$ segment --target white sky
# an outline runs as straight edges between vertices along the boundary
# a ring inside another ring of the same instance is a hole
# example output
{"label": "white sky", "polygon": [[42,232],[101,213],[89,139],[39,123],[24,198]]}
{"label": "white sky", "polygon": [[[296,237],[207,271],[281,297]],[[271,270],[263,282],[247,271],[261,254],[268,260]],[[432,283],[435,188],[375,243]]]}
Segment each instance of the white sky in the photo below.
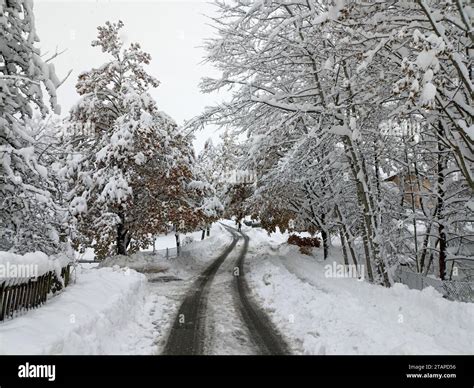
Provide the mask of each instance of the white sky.
{"label": "white sky", "polygon": [[[91,47],[90,42],[96,38],[96,27],[108,21],[122,20],[126,26],[122,29],[125,43],[138,42],[152,57],[151,63],[147,68],[148,72],[158,78],[162,84],[151,92],[152,96],[156,99],[159,109],[165,111],[180,124],[202,112],[205,106],[212,105],[224,97],[220,94],[209,95],[200,93],[198,85],[202,76],[217,76],[216,70],[210,64],[200,64],[206,53],[202,47],[204,39],[212,37],[214,29],[206,24],[210,21],[203,15],[212,15],[215,7],[210,3],[198,0],[172,0],[164,1],[156,0],[140,1],[80,0],[35,0],[34,5],[37,32],[41,40],[38,45],[43,53],[68,50],[54,60],[57,75],[61,80],[71,68],[72,73],[64,84],[58,89],[58,100],[62,108],[62,113],[66,114],[79,97],[74,89],[78,73],[103,64],[107,58],[98,47]],[[211,136],[216,143],[219,135],[213,127],[196,134],[195,149],[200,151],[205,141]]]}

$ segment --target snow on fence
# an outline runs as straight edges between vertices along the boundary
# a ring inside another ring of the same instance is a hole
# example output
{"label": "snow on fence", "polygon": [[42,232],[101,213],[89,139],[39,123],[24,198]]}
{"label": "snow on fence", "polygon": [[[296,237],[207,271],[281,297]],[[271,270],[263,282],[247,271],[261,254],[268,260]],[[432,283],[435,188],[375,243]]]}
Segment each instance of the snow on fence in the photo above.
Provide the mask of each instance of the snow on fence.
{"label": "snow on fence", "polygon": [[177,258],[177,257],[182,255],[184,253],[189,251],[188,247],[186,245],[182,245],[179,250],[175,247],[172,248],[168,248],[156,249],[148,253],[159,256],[164,258],[168,260],[169,259]]}
{"label": "snow on fence", "polygon": [[[157,254],[168,259],[175,258],[178,256],[179,256],[178,250],[175,246],[175,248],[167,248],[156,250],[155,249],[154,254]],[[181,250],[182,252],[182,247]]]}
{"label": "snow on fence", "polygon": [[58,270],[51,270],[39,276],[27,278],[8,278],[4,279],[0,278],[0,322],[13,317],[17,314],[40,306],[46,302],[48,296],[55,293],[68,285],[70,280],[70,265],[68,264],[60,269],[60,278],[58,278]]}
{"label": "snow on fence", "polygon": [[462,281],[450,280],[444,280],[425,276],[422,274],[403,269],[399,267],[395,272],[394,281],[405,284],[411,289],[421,290],[430,286],[434,288],[446,298],[450,300],[454,300],[464,302],[474,302],[474,283]]}

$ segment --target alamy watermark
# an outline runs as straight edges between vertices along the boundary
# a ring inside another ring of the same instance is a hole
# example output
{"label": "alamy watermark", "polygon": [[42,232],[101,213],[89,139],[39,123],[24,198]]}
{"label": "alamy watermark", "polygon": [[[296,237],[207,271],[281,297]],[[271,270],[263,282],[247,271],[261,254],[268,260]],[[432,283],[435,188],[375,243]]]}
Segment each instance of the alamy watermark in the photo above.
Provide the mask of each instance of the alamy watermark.
{"label": "alamy watermark", "polygon": [[56,373],[56,369],[55,365],[40,365],[30,364],[28,362],[18,367],[18,378],[41,378],[46,379],[49,381],[55,381]]}
{"label": "alamy watermark", "polygon": [[0,264],[0,279],[11,278],[34,278],[38,277],[39,270],[38,265],[34,264],[16,264],[8,262],[5,264]]}
{"label": "alamy watermark", "polygon": [[365,278],[365,266],[360,264],[356,265],[352,264],[341,264],[334,262],[332,264],[328,264],[324,266],[324,273],[326,278],[354,278],[362,282]]}
{"label": "alamy watermark", "polygon": [[395,121],[390,119],[379,124],[380,133],[387,136],[408,137],[417,142],[419,142],[422,131],[422,124],[418,121],[411,120],[407,120]]}
{"label": "alamy watermark", "polygon": [[90,121],[84,122],[78,122],[70,123],[63,127],[63,135],[68,136],[82,136],[87,137],[95,135],[97,131],[94,123]]}
{"label": "alamy watermark", "polygon": [[224,171],[221,177],[221,181],[224,182],[234,184],[251,184],[257,182],[257,173],[252,170],[238,169],[234,169],[236,170]]}

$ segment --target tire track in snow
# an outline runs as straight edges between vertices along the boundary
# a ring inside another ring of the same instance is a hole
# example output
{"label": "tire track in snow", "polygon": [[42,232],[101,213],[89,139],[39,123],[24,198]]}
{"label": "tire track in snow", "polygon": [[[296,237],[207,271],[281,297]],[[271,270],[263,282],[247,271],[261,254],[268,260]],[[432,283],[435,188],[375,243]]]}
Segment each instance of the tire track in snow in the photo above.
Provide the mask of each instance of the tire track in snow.
{"label": "tire track in snow", "polygon": [[197,355],[202,354],[204,341],[204,328],[206,312],[207,298],[210,285],[216,273],[220,266],[234,248],[239,238],[233,234],[233,239],[231,243],[211,265],[203,272],[199,276],[187,293],[179,309],[174,323],[171,329],[163,354],[170,355]]}
{"label": "tire track in snow", "polygon": [[218,270],[213,280],[208,296],[205,331],[205,338],[204,353],[207,355],[256,355],[261,354],[259,347],[253,340],[253,338],[243,320],[240,310],[239,296],[237,290],[234,275],[234,270],[236,266],[236,262],[244,242],[240,235],[236,233],[239,238],[237,245]]}
{"label": "tire track in snow", "polygon": [[286,355],[291,354],[289,347],[279,332],[270,320],[265,312],[258,305],[250,295],[250,289],[244,275],[244,261],[248,250],[249,238],[246,234],[228,226],[224,225],[234,235],[238,232],[244,239],[244,244],[236,263],[238,270],[238,276],[235,276],[236,294],[235,303],[238,304],[242,318],[248,329],[253,341],[259,347],[260,354],[267,355]]}
{"label": "tire track in snow", "polygon": [[232,251],[233,251],[241,236],[244,240],[244,244],[235,263],[234,269],[238,267],[238,276],[234,276],[232,298],[234,306],[239,313],[243,325],[250,336],[249,341],[255,345],[258,354],[273,355],[279,355],[290,354],[288,346],[278,331],[273,325],[265,313],[255,302],[251,296],[249,287],[244,277],[244,260],[249,246],[249,237],[233,228],[224,224],[223,225],[232,235],[232,241],[221,254],[198,278],[187,293],[179,309],[168,338],[163,354],[170,355],[202,355],[206,345],[205,330],[207,305],[210,288],[216,273]]}

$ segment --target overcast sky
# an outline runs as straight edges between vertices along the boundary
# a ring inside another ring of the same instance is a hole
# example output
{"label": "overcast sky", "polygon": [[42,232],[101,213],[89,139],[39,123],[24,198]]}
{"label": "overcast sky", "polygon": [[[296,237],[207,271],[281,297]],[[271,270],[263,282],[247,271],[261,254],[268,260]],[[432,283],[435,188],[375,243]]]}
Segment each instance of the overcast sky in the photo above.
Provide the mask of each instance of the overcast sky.
{"label": "overcast sky", "polygon": [[[150,92],[158,103],[159,109],[169,114],[180,124],[201,112],[205,106],[213,104],[223,98],[220,94],[208,95],[201,94],[198,87],[201,77],[217,75],[216,71],[210,64],[201,64],[205,53],[202,47],[204,39],[212,37],[213,29],[206,24],[210,21],[203,15],[212,15],[215,7],[210,3],[198,0],[171,0],[167,1],[153,0],[144,1],[92,0],[75,1],[69,0],[35,0],[34,5],[37,32],[40,38],[39,46],[43,53],[68,50],[54,60],[57,75],[61,79],[72,68],[72,74],[58,91],[59,102],[65,115],[78,98],[75,88],[78,73],[103,64],[107,57],[96,47],[91,47],[90,43],[96,36],[96,27],[108,21],[122,20],[125,25],[123,29],[123,38],[127,43],[139,42],[144,50],[152,54],[152,61],[148,68],[149,73],[158,78],[162,85]],[[216,140],[218,136],[214,128],[208,128],[201,133],[196,134],[195,148],[199,151],[208,136]]]}

